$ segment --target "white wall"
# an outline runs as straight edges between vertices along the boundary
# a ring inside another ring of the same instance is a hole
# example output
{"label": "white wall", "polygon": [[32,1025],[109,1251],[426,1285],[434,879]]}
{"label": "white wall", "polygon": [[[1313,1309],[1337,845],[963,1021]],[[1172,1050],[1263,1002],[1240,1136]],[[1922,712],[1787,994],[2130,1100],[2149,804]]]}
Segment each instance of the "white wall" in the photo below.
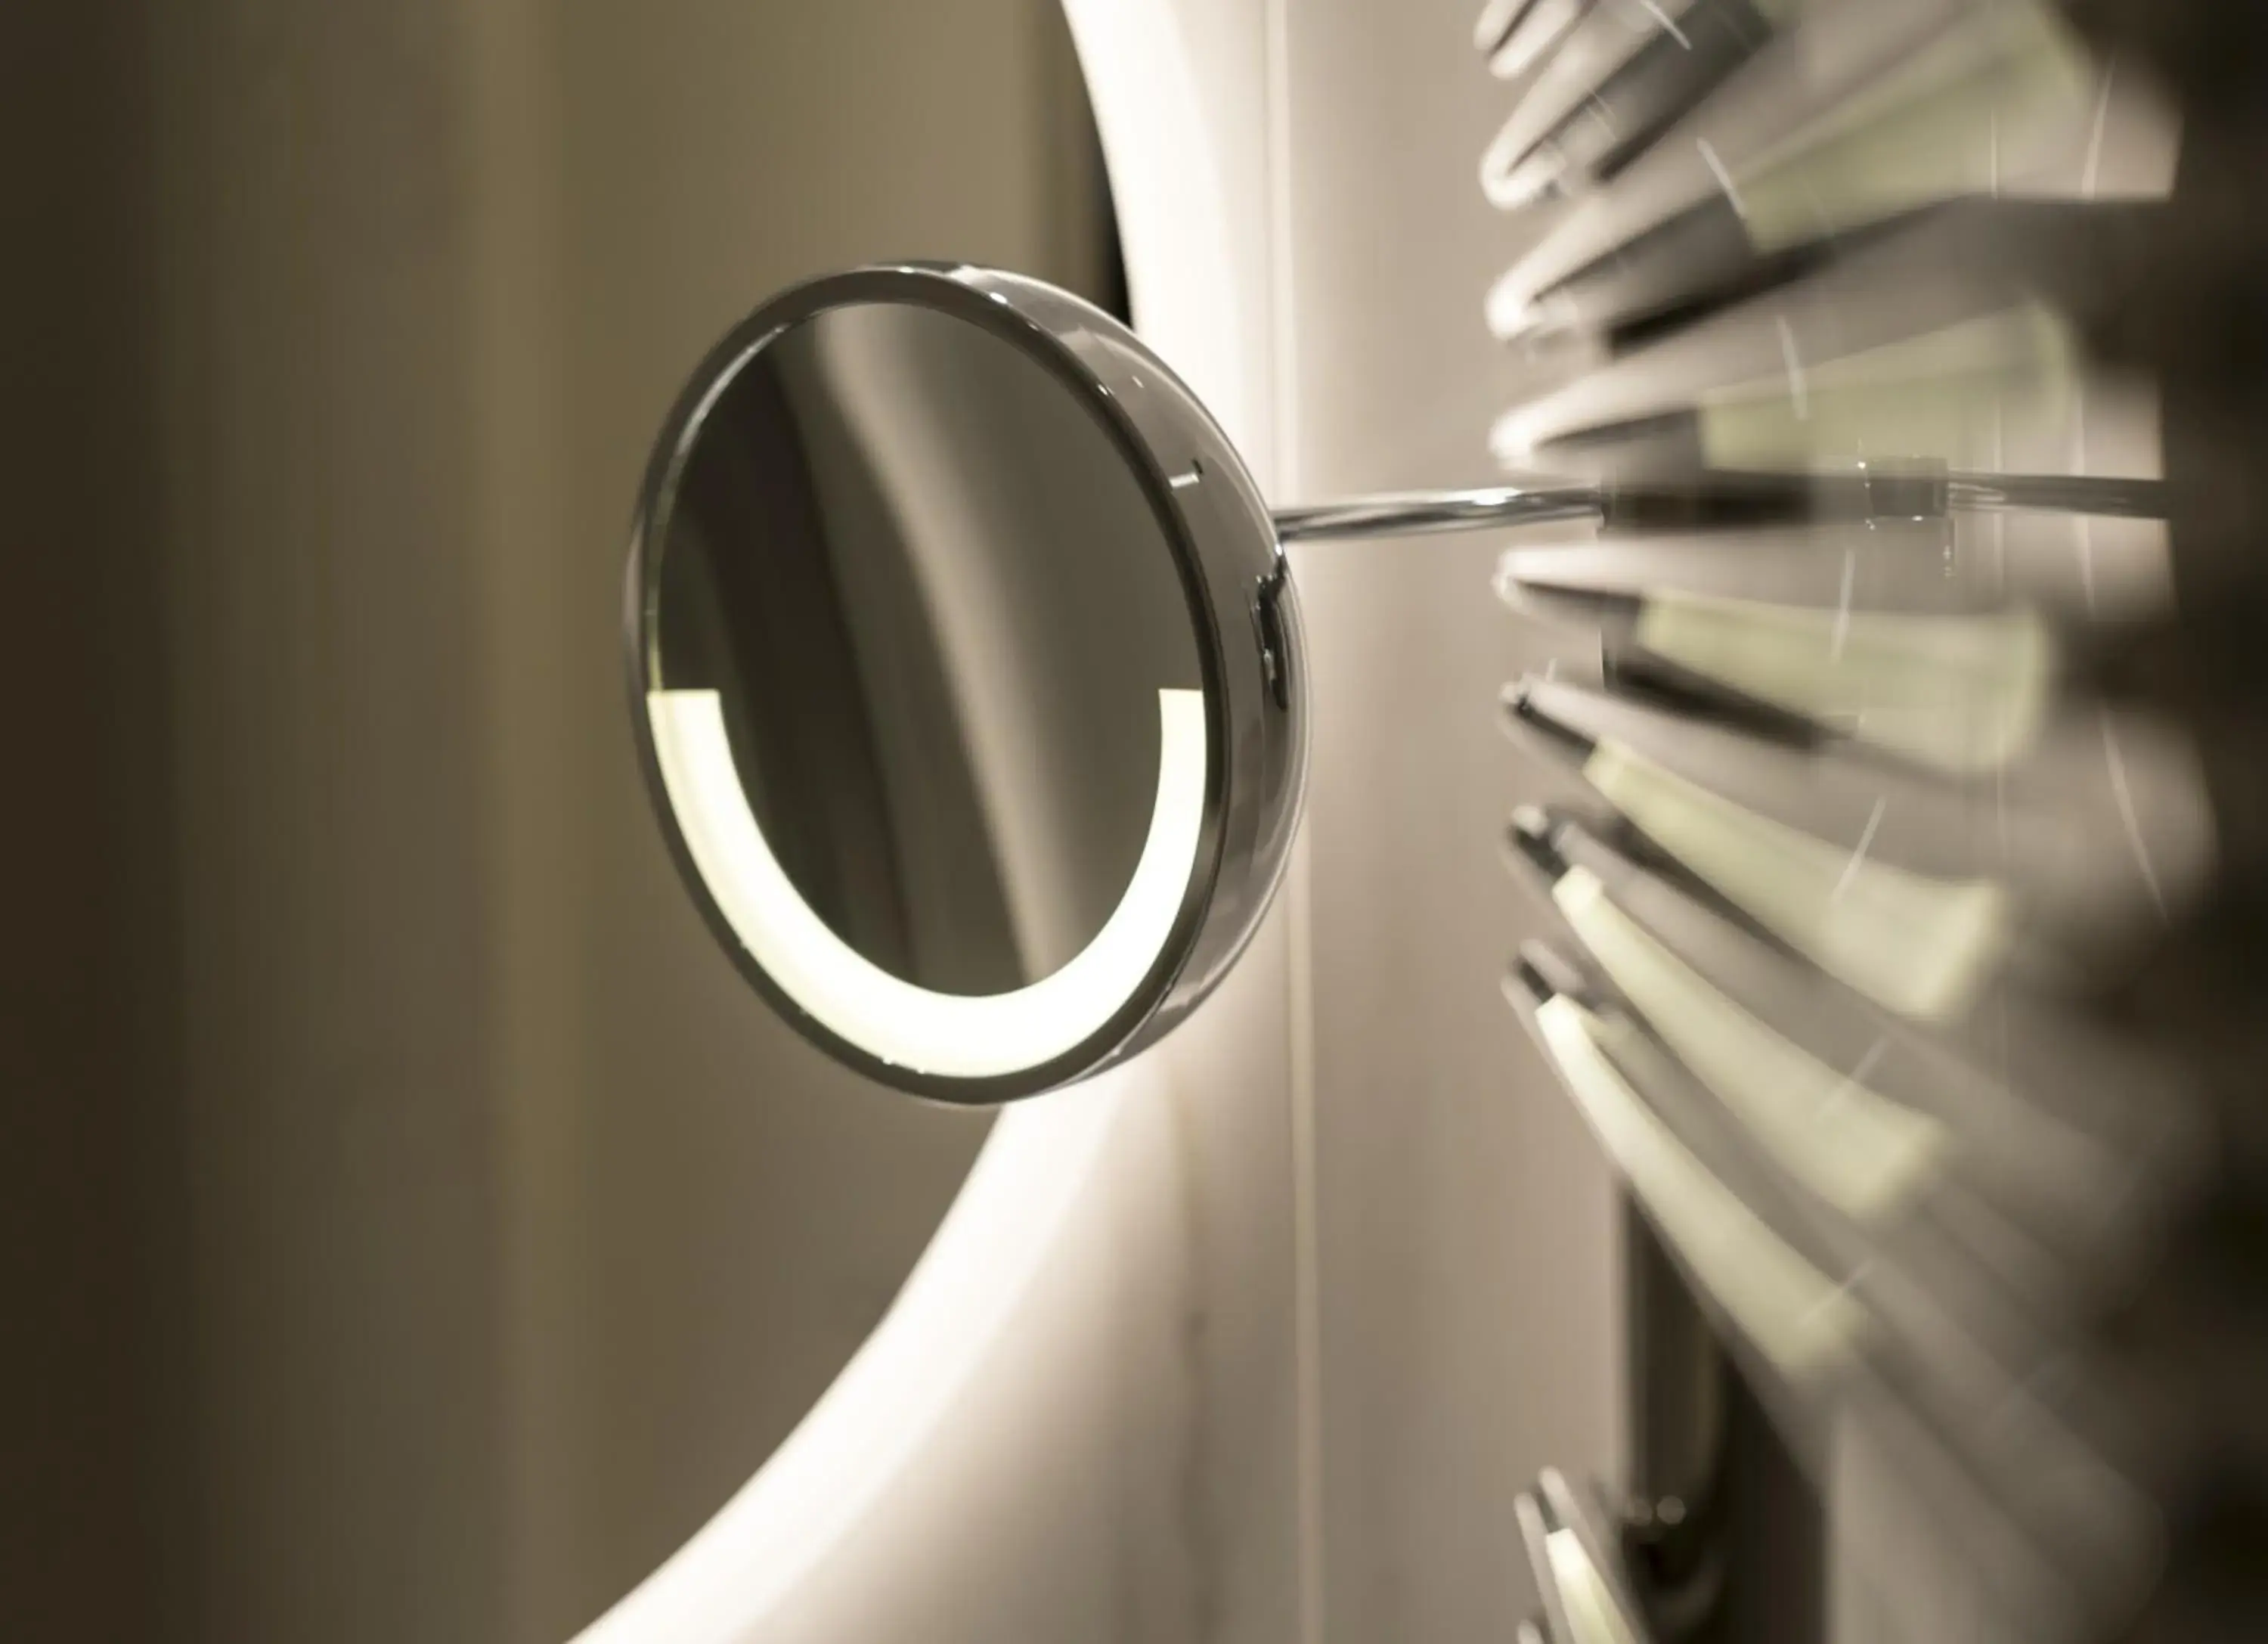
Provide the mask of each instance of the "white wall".
{"label": "white wall", "polygon": [[[1541,1464],[1613,1478],[1617,1464],[1621,1359],[1615,1197],[1599,1153],[1504,1004],[1497,986],[1511,954],[1543,922],[1502,866],[1498,843],[1512,805],[1543,797],[1495,726],[1498,686],[1550,656],[1555,638],[1512,617],[1488,592],[1499,534],[1303,547],[1293,554],[1316,658],[1314,781],[1309,816],[1322,1328],[1327,1634],[1332,1644],[1508,1638],[1532,1601],[1511,1508]],[[1469,45],[1475,6],[1460,0],[1293,0],[1285,5],[1296,484],[1302,498],[1425,486],[1492,483],[1484,434],[1524,369],[1485,336],[1481,297],[1529,232],[1489,209],[1475,181],[1478,158],[1510,106]]]}

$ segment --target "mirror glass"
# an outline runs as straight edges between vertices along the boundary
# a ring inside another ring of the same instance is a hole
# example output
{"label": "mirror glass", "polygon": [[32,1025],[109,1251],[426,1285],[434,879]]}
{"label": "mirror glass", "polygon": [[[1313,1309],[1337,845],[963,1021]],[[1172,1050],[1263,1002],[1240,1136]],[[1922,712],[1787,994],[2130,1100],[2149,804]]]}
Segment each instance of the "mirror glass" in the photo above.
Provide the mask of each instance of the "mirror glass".
{"label": "mirror glass", "polygon": [[731,371],[696,421],[660,514],[646,682],[663,777],[696,872],[759,964],[825,1021],[748,927],[765,915],[724,839],[742,807],[782,882],[839,943],[888,977],[937,995],[994,996],[1028,989],[1102,947],[1115,918],[1148,932],[1133,981],[1153,963],[1187,885],[1201,815],[1205,751],[1200,662],[1190,593],[1150,494],[1114,432],[1070,380],[1012,336],[936,308],[889,300],[828,307],[777,333]]}

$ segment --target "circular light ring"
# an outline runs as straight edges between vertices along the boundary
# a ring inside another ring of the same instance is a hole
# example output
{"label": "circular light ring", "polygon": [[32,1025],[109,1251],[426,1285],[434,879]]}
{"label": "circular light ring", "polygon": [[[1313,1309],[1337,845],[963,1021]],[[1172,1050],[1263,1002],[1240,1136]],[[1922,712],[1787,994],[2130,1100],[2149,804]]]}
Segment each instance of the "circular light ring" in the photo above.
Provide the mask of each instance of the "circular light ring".
{"label": "circular light ring", "polygon": [[1209,761],[1203,697],[1198,690],[1160,689],[1160,770],[1152,821],[1138,864],[1120,903],[1088,944],[1057,971],[1020,989],[988,996],[957,996],[921,988],[884,970],[842,940],[803,900],[760,832],[734,766],[716,691],[659,689],[647,696],[652,735],[662,781],[686,848],[724,920],[769,979],[818,1024],[893,1066],[920,1074],[963,1079],[1008,1077],[1063,1059],[1102,1031],[1140,988],[1167,947],[1199,859]]}
{"label": "circular light ring", "polygon": [[[1092,1074],[1159,1036],[1202,998],[1250,937],[1280,875],[1304,783],[1307,743],[1300,628],[1266,508],[1228,440],[1183,384],[1123,326],[1069,295],[1022,277],[960,265],[906,264],[859,269],[813,281],[769,300],[711,351],[673,409],[654,449],[634,527],[624,602],[633,718],[642,764],[673,855],[696,903],[745,977],[800,1032],[835,1057],[897,1088],[952,1101],[988,1104],[1037,1093]],[[934,992],[881,971],[836,937],[787,881],[746,805],[711,701],[667,687],[657,641],[659,572],[678,483],[707,415],[739,372],[778,334],[831,307],[874,302],[909,304],[952,314],[1004,337],[1049,370],[1095,418],[1142,485],[1188,600],[1203,689],[1160,692],[1161,771],[1148,837],[1128,890],[1090,945],[1055,974],[1005,994],[970,997]],[[1278,605],[1273,644],[1254,617],[1264,596]],[[1289,697],[1266,682],[1296,668]]]}

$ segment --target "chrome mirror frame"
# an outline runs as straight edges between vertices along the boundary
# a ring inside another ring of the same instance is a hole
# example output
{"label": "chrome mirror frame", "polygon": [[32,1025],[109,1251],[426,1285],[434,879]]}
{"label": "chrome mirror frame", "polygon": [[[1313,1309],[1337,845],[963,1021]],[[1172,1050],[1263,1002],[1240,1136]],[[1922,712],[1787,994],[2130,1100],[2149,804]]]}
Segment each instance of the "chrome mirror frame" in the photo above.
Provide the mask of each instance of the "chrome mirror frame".
{"label": "chrome mirror frame", "polygon": [[[705,356],[665,419],[648,464],[634,520],[624,589],[624,650],[638,762],[672,858],[696,905],[744,977],[794,1028],[830,1056],[898,1090],[956,1103],[993,1105],[1092,1077],[1161,1038],[1211,992],[1250,940],[1284,872],[1305,788],[1309,741],[1304,642],[1299,613],[1270,511],[1228,439],[1182,381],[1123,324],[1077,298],[1026,276],[965,265],[909,262],[828,275],[774,295],[733,328]],[[833,307],[868,304],[910,305],[958,317],[1004,339],[1048,369],[1099,420],[1139,482],[1174,560],[1187,599],[1203,676],[1206,765],[1200,843],[1168,934],[1141,977],[1101,1024],[1066,1051],[1004,1073],[973,1077],[893,1062],[816,1017],[752,955],[697,865],[665,772],[647,704],[661,681],[657,620],[663,552],[685,463],[720,394],[740,370],[783,332]]]}

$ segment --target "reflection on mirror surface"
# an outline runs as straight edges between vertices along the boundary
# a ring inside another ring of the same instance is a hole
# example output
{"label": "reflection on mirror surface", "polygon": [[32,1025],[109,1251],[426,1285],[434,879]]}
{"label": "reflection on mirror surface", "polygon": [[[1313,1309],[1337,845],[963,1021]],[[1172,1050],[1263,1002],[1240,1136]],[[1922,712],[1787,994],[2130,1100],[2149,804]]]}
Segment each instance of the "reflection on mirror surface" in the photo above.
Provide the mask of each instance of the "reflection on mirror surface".
{"label": "reflection on mirror surface", "polygon": [[[934,308],[887,302],[830,307],[770,338],[717,389],[685,453],[661,547],[650,702],[665,770],[702,724],[718,724],[754,830],[796,899],[858,957],[890,977],[936,994],[1000,995],[1031,987],[1100,947],[1129,948],[1136,982],[1163,945],[1163,928],[1136,955],[1123,929],[1128,920],[1171,923],[1196,851],[1205,770],[1200,668],[1189,599],[1150,499],[1111,434],[1069,383],[1004,336]],[[750,938],[711,862],[696,863],[743,941]],[[1137,907],[1138,866],[1158,893]]]}

